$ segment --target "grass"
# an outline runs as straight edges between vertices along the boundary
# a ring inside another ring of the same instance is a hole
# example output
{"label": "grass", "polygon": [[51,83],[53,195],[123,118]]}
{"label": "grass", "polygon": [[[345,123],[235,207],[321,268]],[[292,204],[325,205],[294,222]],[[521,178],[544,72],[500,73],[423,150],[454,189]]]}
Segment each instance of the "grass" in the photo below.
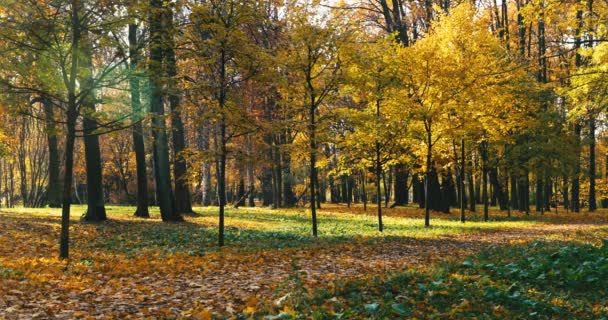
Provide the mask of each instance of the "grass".
{"label": "grass", "polygon": [[[377,232],[377,218],[372,214],[364,213],[361,208],[350,210],[342,206],[333,205],[319,212],[319,236],[317,240],[311,236],[310,216],[307,209],[292,209],[270,210],[266,208],[230,208],[226,210],[226,242],[229,247],[251,250],[270,248],[297,247],[345,243],[354,239],[370,241],[389,241],[395,238],[435,238],[459,235],[464,233],[495,232],[500,230],[528,228],[537,225],[539,221],[524,216],[493,218],[491,222],[483,222],[478,216],[474,216],[466,223],[461,223],[455,215],[435,214],[431,227],[425,229],[419,216],[423,214],[422,210],[411,208],[385,209],[384,232]],[[107,213],[110,221],[96,226],[91,231],[102,233],[104,237],[97,237],[96,241],[86,245],[110,250],[135,253],[142,249],[157,250],[164,252],[199,254],[216,249],[217,237],[217,208],[195,208],[197,215],[187,217],[187,224],[160,224],[158,208],[151,208],[152,219],[144,220],[132,217],[134,207],[122,206],[107,206]],[[43,219],[60,216],[60,209],[43,209],[16,208],[1,210],[7,213]],[[85,211],[85,206],[73,206],[72,223],[78,223],[78,214]],[[369,212],[375,212],[370,207]]]}

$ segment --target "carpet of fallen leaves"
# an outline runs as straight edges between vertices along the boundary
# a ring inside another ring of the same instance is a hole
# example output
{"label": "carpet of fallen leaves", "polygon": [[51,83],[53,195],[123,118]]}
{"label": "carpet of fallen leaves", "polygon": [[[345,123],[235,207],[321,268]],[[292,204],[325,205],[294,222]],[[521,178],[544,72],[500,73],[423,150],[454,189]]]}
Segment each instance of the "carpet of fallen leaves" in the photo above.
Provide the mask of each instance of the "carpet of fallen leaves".
{"label": "carpet of fallen leaves", "polygon": [[[59,224],[58,212],[46,210],[0,210],[0,319],[51,318],[65,319],[158,318],[185,318],[212,319],[212,314],[229,316],[244,312],[249,313],[261,305],[275,305],[281,311],[281,298],[290,293],[291,277],[295,271],[306,288],[329,288],[337,281],[389,275],[394,272],[427,268],[437,262],[463,258],[490,246],[527,242],[538,239],[572,240],[594,242],[608,235],[608,213],[580,214],[554,213],[529,217],[521,215],[485,223],[491,227],[475,227],[458,233],[447,228],[426,232],[422,226],[421,211],[416,209],[387,209],[387,229],[405,219],[419,225],[420,234],[394,232],[383,235],[373,231],[373,225],[359,236],[349,236],[338,241],[321,237],[317,240],[300,233],[289,246],[271,245],[256,246],[252,241],[237,241],[218,251],[207,239],[196,245],[197,238],[182,238],[199,230],[213,230],[215,221],[212,209],[198,216],[188,217],[185,224],[163,224],[156,218],[143,221],[130,217],[128,209],[109,210],[111,221],[100,224],[81,224],[75,216],[71,229],[71,258],[68,262],[57,260]],[[272,230],[285,230],[282,214],[293,217],[293,213],[258,209],[257,215],[233,210],[228,217],[228,225],[233,225],[235,237],[248,229],[269,232],[267,237],[273,237]],[[348,225],[350,220],[365,224],[373,220],[358,208],[332,207],[321,212],[320,220],[346,218],[335,223]],[[146,242],[147,236],[154,233],[174,235],[159,242]],[[456,225],[456,213],[438,216],[442,221]],[[184,243],[183,248],[172,249],[171,241]],[[205,250],[188,250],[189,246],[196,247],[205,246]],[[304,218],[291,223],[305,224]],[[343,231],[349,235],[354,231]],[[280,239],[270,243],[281,243]]]}

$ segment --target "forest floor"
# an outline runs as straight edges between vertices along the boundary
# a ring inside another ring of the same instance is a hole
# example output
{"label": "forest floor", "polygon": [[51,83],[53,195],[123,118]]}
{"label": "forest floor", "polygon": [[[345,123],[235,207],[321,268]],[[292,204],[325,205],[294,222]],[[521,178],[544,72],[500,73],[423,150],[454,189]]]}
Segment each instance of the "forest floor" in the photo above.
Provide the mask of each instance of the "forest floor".
{"label": "forest floor", "polygon": [[147,221],[132,217],[133,207],[108,206],[109,221],[99,224],[79,223],[79,216],[86,208],[75,205],[71,229],[71,258],[68,262],[57,260],[60,211],[56,209],[0,209],[0,319],[55,318],[122,318],[243,318],[289,319],[298,317],[324,319],[377,318],[460,318],[468,316],[491,318],[529,318],[608,317],[606,291],[608,284],[608,211],[593,213],[534,213],[529,216],[515,212],[508,218],[504,212],[491,210],[489,222],[482,222],[480,215],[467,212],[469,221],[460,223],[456,209],[450,214],[432,213],[430,229],[423,226],[423,210],[412,208],[384,209],[385,232],[377,232],[375,207],[370,206],[365,214],[361,207],[351,208],[340,205],[326,205],[319,213],[319,239],[312,238],[308,209],[273,210],[262,208],[227,209],[226,247],[217,249],[217,208],[196,208],[197,215],[186,216],[186,223],[166,224],[161,222],[157,210]]}

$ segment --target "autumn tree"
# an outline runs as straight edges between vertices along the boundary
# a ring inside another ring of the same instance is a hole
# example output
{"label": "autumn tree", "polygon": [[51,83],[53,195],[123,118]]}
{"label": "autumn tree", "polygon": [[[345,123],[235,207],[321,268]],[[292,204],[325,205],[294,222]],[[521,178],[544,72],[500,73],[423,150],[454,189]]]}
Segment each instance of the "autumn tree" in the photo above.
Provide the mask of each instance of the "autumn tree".
{"label": "autumn tree", "polygon": [[[329,101],[336,92],[342,78],[341,69],[340,49],[346,42],[348,38],[348,32],[341,23],[340,19],[332,19],[328,16],[315,12],[316,7],[311,3],[306,3],[292,7],[287,18],[287,26],[288,44],[280,54],[287,71],[287,91],[295,90],[303,98],[292,100],[293,107],[300,111],[307,123],[306,135],[307,135],[309,158],[309,177],[308,186],[312,219],[312,234],[316,237],[318,233],[316,208],[319,194],[318,187],[317,161],[319,152],[318,126],[320,107]],[[288,96],[297,96],[292,93]]]}

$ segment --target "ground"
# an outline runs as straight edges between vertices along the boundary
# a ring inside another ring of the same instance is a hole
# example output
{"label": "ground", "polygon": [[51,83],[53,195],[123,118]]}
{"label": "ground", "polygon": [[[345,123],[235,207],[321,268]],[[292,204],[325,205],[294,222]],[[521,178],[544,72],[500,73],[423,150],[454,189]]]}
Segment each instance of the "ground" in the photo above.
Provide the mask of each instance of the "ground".
{"label": "ground", "polygon": [[[266,208],[242,208],[227,210],[226,248],[217,249],[216,208],[196,208],[197,215],[187,216],[185,223],[163,224],[155,210],[151,219],[143,220],[132,217],[133,207],[108,207],[109,222],[98,224],[80,224],[78,215],[86,208],[75,205],[71,231],[71,260],[57,260],[60,211],[55,209],[0,209],[0,319],[43,318],[191,318],[195,319],[252,318],[282,319],[295,318],[337,319],[364,318],[459,318],[466,316],[485,318],[559,318],[563,317],[598,318],[608,315],[603,287],[608,277],[608,251],[603,243],[608,237],[608,212],[580,213],[553,212],[540,215],[490,211],[491,221],[483,222],[478,215],[469,213],[469,222],[461,223],[455,210],[451,215],[433,213],[430,228],[423,228],[423,210],[412,208],[385,209],[385,232],[378,232],[373,207],[366,213],[359,207],[328,205],[319,212],[319,239],[311,238],[309,213],[306,209],[273,210]],[[571,268],[580,265],[595,267],[577,271],[571,278],[564,278]],[[564,285],[560,287],[543,286],[550,280]],[[558,257],[546,262],[545,257]],[[522,276],[516,282],[514,274]]]}

